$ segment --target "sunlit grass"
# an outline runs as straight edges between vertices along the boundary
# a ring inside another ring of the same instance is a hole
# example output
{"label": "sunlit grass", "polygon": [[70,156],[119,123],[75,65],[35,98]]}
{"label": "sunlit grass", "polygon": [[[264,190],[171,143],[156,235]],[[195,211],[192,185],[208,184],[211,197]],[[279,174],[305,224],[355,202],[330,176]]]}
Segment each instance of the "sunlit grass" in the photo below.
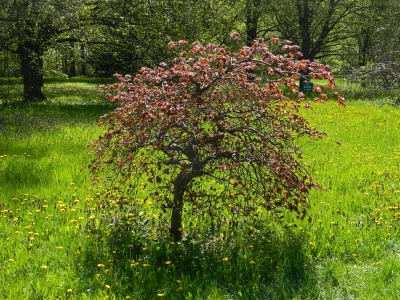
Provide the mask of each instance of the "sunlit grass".
{"label": "sunlit grass", "polygon": [[[345,109],[332,102],[301,112],[318,128],[328,133],[327,137],[315,141],[301,140],[305,161],[322,188],[311,192],[309,215],[313,222],[299,220],[290,214],[285,216],[286,229],[273,219],[264,220],[258,224],[250,224],[232,235],[226,232],[212,239],[198,235],[196,231],[185,226],[183,242],[175,243],[170,239],[167,226],[158,217],[144,212],[140,207],[120,206],[131,201],[129,197],[116,191],[114,197],[105,197],[103,188],[91,186],[86,166],[91,159],[86,146],[105,130],[97,126],[98,118],[112,108],[100,100],[88,101],[93,87],[84,82],[61,83],[48,81],[49,102],[30,106],[3,107],[0,111],[0,260],[0,299],[207,299],[395,299],[400,292],[399,230],[400,210],[400,110],[395,107],[364,102],[349,102]],[[148,201],[147,212],[153,211]],[[191,220],[186,215],[186,225]]]}

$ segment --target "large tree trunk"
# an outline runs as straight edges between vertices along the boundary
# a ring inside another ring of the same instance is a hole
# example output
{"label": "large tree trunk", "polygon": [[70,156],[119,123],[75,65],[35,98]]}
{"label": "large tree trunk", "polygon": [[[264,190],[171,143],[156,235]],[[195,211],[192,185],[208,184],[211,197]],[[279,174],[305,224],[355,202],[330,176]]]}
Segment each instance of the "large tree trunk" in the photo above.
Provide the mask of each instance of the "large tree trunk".
{"label": "large tree trunk", "polygon": [[297,0],[298,21],[300,26],[301,42],[301,49],[304,59],[308,59],[312,60],[315,58],[311,56],[312,41],[311,37],[310,28],[312,18],[310,10],[309,1],[307,0]]}
{"label": "large tree trunk", "polygon": [[247,0],[246,3],[246,27],[247,39],[246,43],[249,47],[253,44],[254,40],[258,38],[257,34],[258,28],[258,22],[260,14],[258,10],[261,2],[260,0]]}
{"label": "large tree trunk", "polygon": [[24,92],[23,93],[23,101],[30,102],[41,101],[46,99],[46,98],[42,91],[43,83],[44,83],[43,76],[43,60],[42,56],[43,52],[40,45],[36,44],[32,42],[28,42],[18,45],[18,53],[21,63],[21,69],[23,77]]}

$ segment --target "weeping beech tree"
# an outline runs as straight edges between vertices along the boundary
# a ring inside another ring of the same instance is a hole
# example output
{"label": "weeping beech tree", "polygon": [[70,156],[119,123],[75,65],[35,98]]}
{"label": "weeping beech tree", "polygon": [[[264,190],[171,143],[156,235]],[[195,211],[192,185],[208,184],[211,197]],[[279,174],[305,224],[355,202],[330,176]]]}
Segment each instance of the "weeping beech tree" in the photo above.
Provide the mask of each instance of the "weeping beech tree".
{"label": "weeping beech tree", "polygon": [[[316,86],[315,91],[321,95],[313,101],[322,102],[327,90],[338,98],[338,104],[343,105],[343,99],[333,90],[334,80],[329,67],[314,61],[302,60],[299,48],[286,41],[282,45],[282,54],[274,54],[270,52],[268,43],[261,39],[233,54],[213,44],[202,46],[198,41],[189,46],[186,41],[170,42],[170,48],[183,47],[184,51],[169,64],[163,62],[154,68],[142,68],[136,76],[116,75],[120,83],[100,88],[112,91],[107,97],[120,103],[118,108],[104,116],[100,125],[106,127],[106,133],[93,143],[94,160],[89,167],[93,174],[112,190],[119,190],[125,186],[124,192],[133,194],[133,205],[143,205],[143,198],[150,197],[163,216],[170,218],[170,233],[178,242],[182,237],[183,212],[189,216],[189,220],[195,217],[206,221],[222,217],[230,224],[236,224],[242,218],[262,218],[264,211],[285,209],[296,212],[301,219],[305,217],[309,190],[316,185],[301,161],[301,153],[294,140],[302,136],[321,137],[322,133],[311,126],[298,112],[304,95],[299,90],[298,79],[303,74],[310,74],[313,78],[328,79],[327,87]],[[143,188],[149,185],[153,186],[148,194],[141,197]],[[268,42],[279,43],[278,39],[272,39]],[[231,37],[238,38],[235,32]],[[308,101],[305,107],[311,107]]]}

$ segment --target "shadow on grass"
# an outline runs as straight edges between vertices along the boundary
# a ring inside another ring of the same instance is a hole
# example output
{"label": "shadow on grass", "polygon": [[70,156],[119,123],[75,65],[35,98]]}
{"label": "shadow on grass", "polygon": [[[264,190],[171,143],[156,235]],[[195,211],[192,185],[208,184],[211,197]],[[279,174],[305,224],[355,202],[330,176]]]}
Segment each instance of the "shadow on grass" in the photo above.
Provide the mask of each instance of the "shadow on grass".
{"label": "shadow on grass", "polygon": [[117,106],[109,103],[99,104],[100,103],[79,104],[57,104],[42,103],[26,104],[19,102],[9,105],[0,107],[0,132],[15,135],[29,135],[38,132],[51,132],[61,126],[77,125],[82,124],[96,124],[101,116],[113,110]]}
{"label": "shadow on grass", "polygon": [[174,243],[169,237],[167,229],[160,227],[152,221],[144,219],[139,216],[129,217],[117,220],[113,218],[107,226],[94,229],[94,223],[88,227],[94,238],[85,245],[86,252],[76,261],[81,278],[93,278],[92,283],[84,288],[92,291],[103,288],[100,282],[107,282],[118,290],[117,298],[129,296],[133,299],[152,299],[158,294],[164,294],[164,299],[296,299],[314,298],[315,294],[316,278],[312,264],[303,249],[305,242],[302,236],[289,230],[276,230],[279,226],[264,226],[250,236],[242,232],[237,232],[228,239],[214,238],[208,236],[201,238],[188,235],[179,243]]}
{"label": "shadow on grass", "polygon": [[[105,94],[98,89],[99,84],[111,84],[117,81],[113,78],[76,77],[69,78],[45,77],[43,91],[49,101],[56,103],[81,103],[105,102],[104,98]],[[0,78],[0,104],[10,106],[17,104],[17,105],[21,104],[23,89],[22,78]]]}

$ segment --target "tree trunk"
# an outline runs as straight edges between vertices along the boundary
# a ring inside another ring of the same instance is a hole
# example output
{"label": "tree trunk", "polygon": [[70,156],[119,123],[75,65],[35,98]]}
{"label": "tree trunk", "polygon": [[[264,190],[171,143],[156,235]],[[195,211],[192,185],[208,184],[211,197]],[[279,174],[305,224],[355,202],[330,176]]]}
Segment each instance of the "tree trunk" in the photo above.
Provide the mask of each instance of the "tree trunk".
{"label": "tree trunk", "polygon": [[314,58],[315,57],[311,57],[311,46],[312,42],[310,30],[310,23],[312,20],[311,12],[310,11],[309,1],[307,0],[298,0],[297,3],[298,17],[298,21],[300,26],[301,42],[301,49],[303,56],[304,59],[308,59],[313,60]]}
{"label": "tree trunk", "polygon": [[186,190],[188,184],[191,180],[187,173],[183,171],[177,177],[174,182],[174,196],[171,220],[170,234],[173,236],[175,241],[180,241],[182,238],[182,217],[183,203],[184,194]]}
{"label": "tree trunk", "polygon": [[86,64],[86,57],[85,48],[83,44],[80,47],[80,63],[81,71],[81,75],[85,76],[87,75]]}
{"label": "tree trunk", "polygon": [[70,44],[69,53],[69,72],[67,74],[71,77],[73,77],[77,75],[75,62],[75,58],[74,43],[72,43]]}
{"label": "tree trunk", "polygon": [[258,38],[257,35],[258,28],[259,12],[258,10],[260,5],[260,0],[247,0],[246,5],[246,27],[247,39],[246,43],[249,47],[250,46],[252,45],[254,40]]}
{"label": "tree trunk", "polygon": [[46,99],[46,98],[42,91],[43,83],[44,83],[43,76],[43,66],[42,51],[40,45],[31,42],[27,42],[19,45],[17,50],[21,63],[21,69],[23,77],[23,83],[24,87],[23,96],[23,101],[30,102],[41,101]]}

